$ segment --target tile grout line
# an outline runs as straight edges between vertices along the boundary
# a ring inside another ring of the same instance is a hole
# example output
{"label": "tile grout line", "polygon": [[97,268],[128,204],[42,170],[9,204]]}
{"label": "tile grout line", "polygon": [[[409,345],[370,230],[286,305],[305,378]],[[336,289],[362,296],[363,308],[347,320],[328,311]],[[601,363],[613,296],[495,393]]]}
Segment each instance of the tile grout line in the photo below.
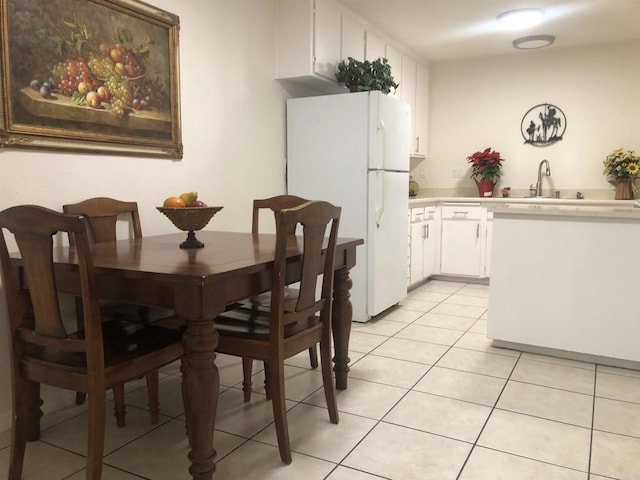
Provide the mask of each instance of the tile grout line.
{"label": "tile grout line", "polygon": [[511,370],[511,371],[497,397],[491,410],[477,436],[465,460],[462,465],[460,470],[457,476],[456,475],[456,480],[459,480],[473,452],[476,447],[479,440],[494,412],[500,399],[510,380],[520,360],[522,353],[518,357]]}

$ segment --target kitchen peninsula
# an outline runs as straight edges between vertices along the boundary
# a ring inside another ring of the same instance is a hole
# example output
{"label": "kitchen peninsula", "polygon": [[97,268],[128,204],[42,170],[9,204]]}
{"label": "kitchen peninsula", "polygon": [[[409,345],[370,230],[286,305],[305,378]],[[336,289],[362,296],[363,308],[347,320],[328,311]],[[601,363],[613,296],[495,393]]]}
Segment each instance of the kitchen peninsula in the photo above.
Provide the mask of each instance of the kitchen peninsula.
{"label": "kitchen peninsula", "polygon": [[571,204],[500,204],[489,208],[493,213],[493,230],[491,252],[491,273],[487,335],[498,345],[577,359],[587,359],[605,364],[638,368],[640,357],[638,342],[640,335],[640,316],[637,305],[640,258],[637,253],[640,236],[640,209],[632,207],[632,201],[613,206],[591,206]]}

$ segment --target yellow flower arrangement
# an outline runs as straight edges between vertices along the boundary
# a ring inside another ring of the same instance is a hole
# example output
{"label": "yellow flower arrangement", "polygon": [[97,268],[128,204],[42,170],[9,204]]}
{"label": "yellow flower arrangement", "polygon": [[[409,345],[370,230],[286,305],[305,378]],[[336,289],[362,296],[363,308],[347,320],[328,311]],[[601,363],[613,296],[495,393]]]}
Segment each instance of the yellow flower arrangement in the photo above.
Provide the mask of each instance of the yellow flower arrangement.
{"label": "yellow flower arrangement", "polygon": [[640,157],[632,150],[625,151],[624,148],[618,148],[604,158],[604,173],[609,181],[615,182],[621,180],[633,180],[640,172]]}

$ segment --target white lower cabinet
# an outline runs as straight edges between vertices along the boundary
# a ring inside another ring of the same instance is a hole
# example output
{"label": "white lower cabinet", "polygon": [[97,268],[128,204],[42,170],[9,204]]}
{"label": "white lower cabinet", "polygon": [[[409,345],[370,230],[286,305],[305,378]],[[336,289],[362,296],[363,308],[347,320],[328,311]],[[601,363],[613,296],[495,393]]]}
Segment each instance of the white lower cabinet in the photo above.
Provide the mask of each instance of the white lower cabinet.
{"label": "white lower cabinet", "polygon": [[423,271],[424,257],[423,237],[424,221],[424,208],[411,208],[410,229],[410,286],[424,279]]}
{"label": "white lower cabinet", "polygon": [[450,275],[477,278],[488,278],[490,274],[490,258],[492,234],[492,213],[479,203],[461,202],[440,202],[435,204],[422,207],[413,207],[409,209],[409,217],[408,286],[413,285],[434,275]]}
{"label": "white lower cabinet", "polygon": [[410,237],[409,270],[410,276],[409,285],[415,284],[437,273],[439,265],[437,251],[439,243],[440,230],[439,219],[439,208],[436,206],[429,206],[410,209]]}
{"label": "white lower cabinet", "polygon": [[440,224],[439,207],[425,207],[425,214],[423,232],[423,279],[439,273],[439,266],[438,249],[440,241]]}
{"label": "white lower cabinet", "polygon": [[483,250],[482,248],[485,244],[483,237],[485,232],[484,226],[486,215],[486,209],[478,204],[447,204],[442,205],[441,254],[440,273],[444,275],[457,275],[475,277],[480,277],[482,272]]}

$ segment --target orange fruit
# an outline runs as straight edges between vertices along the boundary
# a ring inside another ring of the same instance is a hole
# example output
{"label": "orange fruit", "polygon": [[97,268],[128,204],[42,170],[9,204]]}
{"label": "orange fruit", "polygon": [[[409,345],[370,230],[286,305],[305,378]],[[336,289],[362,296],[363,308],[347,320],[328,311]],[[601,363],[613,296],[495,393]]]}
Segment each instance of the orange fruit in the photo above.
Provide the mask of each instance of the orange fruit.
{"label": "orange fruit", "polygon": [[172,197],[168,197],[163,203],[163,207],[177,208],[181,208],[186,207],[186,204],[184,200],[179,197],[173,196]]}

